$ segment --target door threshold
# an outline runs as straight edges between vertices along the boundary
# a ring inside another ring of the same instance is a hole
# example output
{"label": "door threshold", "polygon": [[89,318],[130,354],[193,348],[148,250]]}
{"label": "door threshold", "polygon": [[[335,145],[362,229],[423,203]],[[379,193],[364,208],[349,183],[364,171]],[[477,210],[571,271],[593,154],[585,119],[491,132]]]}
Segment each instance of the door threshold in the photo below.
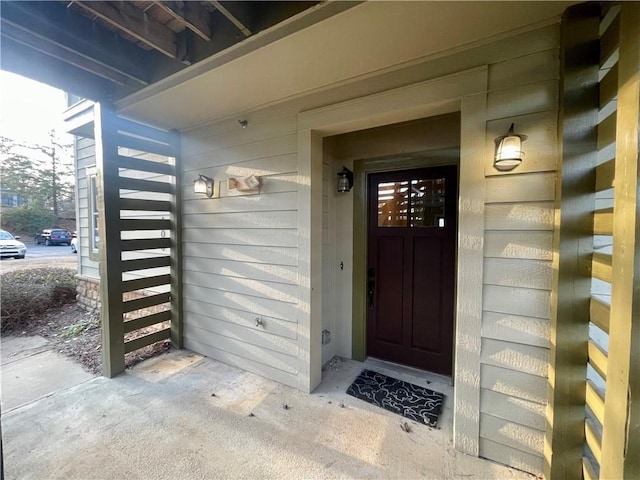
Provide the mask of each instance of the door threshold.
{"label": "door threshold", "polygon": [[[428,384],[441,385],[451,391],[453,384],[452,377],[450,376],[439,374],[414,367],[400,364],[385,360],[380,359],[373,357],[367,357],[364,363],[364,367],[372,369],[381,368],[391,372],[392,373],[388,375],[393,377],[393,373],[403,376],[417,377],[422,380],[428,382]],[[437,387],[433,389],[440,391]],[[443,391],[442,393],[448,393]]]}

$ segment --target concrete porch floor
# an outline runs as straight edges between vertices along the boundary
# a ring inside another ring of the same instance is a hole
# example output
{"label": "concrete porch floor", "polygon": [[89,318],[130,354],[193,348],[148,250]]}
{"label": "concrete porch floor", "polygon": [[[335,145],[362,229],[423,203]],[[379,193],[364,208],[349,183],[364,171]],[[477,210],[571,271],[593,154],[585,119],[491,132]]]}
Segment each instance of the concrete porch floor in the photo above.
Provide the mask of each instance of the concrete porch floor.
{"label": "concrete porch floor", "polygon": [[[147,361],[115,379],[95,378],[11,410],[2,416],[5,479],[50,478],[79,479],[154,479],[271,478],[285,479],[336,478],[465,478],[489,479],[532,478],[528,474],[454,451],[451,440],[451,388],[442,377],[426,378],[415,371],[370,360],[364,363],[337,360],[325,370],[322,384],[310,395],[187,351],[175,351]],[[447,397],[437,430],[409,421],[411,432],[407,433],[400,428],[404,418],[346,395],[345,390],[363,368],[370,368],[445,393]]]}

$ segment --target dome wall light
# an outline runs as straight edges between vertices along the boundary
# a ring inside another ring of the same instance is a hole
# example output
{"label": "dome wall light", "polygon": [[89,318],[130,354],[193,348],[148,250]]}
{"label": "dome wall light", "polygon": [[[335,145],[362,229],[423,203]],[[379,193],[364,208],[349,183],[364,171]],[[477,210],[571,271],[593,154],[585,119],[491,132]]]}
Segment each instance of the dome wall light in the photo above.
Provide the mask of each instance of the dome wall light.
{"label": "dome wall light", "polygon": [[214,180],[211,178],[201,174],[199,176],[194,182],[194,193],[197,194],[205,195],[210,198],[213,197],[214,191]]}
{"label": "dome wall light", "polygon": [[354,178],[353,176],[353,172],[343,166],[343,169],[339,172],[337,174],[339,178],[337,185],[337,193],[344,193],[348,192],[352,189],[353,185]]}
{"label": "dome wall light", "polygon": [[524,153],[522,150],[522,142],[529,138],[525,135],[514,133],[514,124],[512,123],[506,135],[497,137],[495,140],[496,147],[494,161],[494,168],[500,171],[508,171],[512,170],[521,164]]}

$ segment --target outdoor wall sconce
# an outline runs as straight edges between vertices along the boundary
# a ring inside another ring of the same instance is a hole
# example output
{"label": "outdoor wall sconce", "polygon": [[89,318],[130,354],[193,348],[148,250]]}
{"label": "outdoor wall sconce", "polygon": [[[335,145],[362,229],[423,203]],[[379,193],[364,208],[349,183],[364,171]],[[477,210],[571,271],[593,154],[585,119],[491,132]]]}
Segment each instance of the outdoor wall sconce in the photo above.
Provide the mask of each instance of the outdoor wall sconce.
{"label": "outdoor wall sconce", "polygon": [[211,178],[204,175],[200,174],[198,179],[194,180],[194,194],[201,194],[205,195],[210,198],[213,197],[214,191],[214,180]]}
{"label": "outdoor wall sconce", "polygon": [[343,170],[337,173],[339,177],[337,185],[337,193],[344,193],[348,192],[352,189],[354,180],[353,172],[343,166]]}
{"label": "outdoor wall sconce", "polygon": [[497,137],[495,141],[496,146],[494,162],[494,168],[501,171],[509,171],[514,169],[522,162],[522,158],[524,154],[522,150],[522,142],[527,139],[527,135],[517,134],[514,133],[514,124],[512,123],[506,135]]}

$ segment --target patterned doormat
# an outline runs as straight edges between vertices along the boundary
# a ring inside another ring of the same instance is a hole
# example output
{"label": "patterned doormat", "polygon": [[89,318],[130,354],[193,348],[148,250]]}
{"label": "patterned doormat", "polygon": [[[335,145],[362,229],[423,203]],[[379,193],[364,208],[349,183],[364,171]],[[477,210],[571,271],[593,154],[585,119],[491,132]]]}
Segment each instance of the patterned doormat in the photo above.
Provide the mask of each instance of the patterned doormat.
{"label": "patterned doormat", "polygon": [[436,426],[441,410],[444,398],[443,394],[369,370],[364,370],[349,387],[346,392],[347,394],[405,417],[432,427]]}

